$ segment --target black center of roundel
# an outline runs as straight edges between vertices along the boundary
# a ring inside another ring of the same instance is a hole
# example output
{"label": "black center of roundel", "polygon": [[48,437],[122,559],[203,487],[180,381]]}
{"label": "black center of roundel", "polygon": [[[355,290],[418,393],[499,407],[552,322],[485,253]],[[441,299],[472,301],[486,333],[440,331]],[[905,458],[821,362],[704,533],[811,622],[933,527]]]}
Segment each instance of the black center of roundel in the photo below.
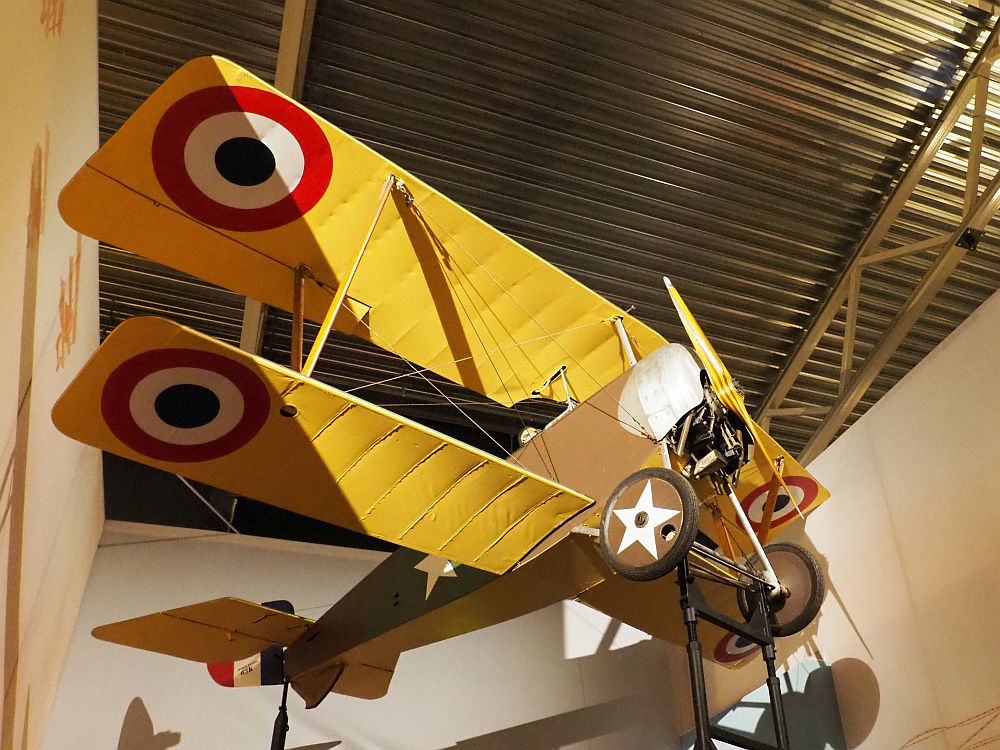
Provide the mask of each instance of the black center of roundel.
{"label": "black center of roundel", "polygon": [[218,171],[228,181],[239,186],[254,186],[265,182],[275,172],[275,158],[268,146],[258,139],[247,137],[236,137],[223,142],[217,149],[215,155],[215,164]]}
{"label": "black center of roundel", "polygon": [[208,388],[192,384],[177,384],[164,389],[155,399],[154,408],[156,413],[163,422],[175,428],[197,428],[208,424],[216,418],[220,409],[218,397]]}
{"label": "black center of roundel", "polygon": [[790,503],[790,499],[787,493],[783,491],[780,491],[776,498],[775,502],[775,506],[774,510],[777,512],[783,509]]}

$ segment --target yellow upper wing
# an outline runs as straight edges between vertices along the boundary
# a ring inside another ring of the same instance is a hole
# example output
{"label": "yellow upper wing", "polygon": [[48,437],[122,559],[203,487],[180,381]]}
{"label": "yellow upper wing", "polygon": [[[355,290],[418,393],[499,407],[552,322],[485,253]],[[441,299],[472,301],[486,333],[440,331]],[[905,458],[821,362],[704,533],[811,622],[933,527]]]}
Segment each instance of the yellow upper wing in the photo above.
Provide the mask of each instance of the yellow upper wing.
{"label": "yellow upper wing", "polygon": [[[507,405],[527,398],[564,365],[573,397],[582,401],[629,367],[611,319],[620,316],[639,351],[650,352],[665,342],[649,328],[403,170],[229,61],[209,56],[190,61],[167,80],[73,178],[59,198],[63,219],[81,232],[289,311],[292,306],[294,268],[304,263],[314,278],[305,284],[306,317],[322,321],[340,279],[344,279],[375,215],[376,199],[389,174],[404,182],[413,202],[398,190],[382,214],[336,325]],[[559,387],[548,395],[564,398]]]}
{"label": "yellow upper wing", "polygon": [[589,498],[347,394],[163,319],[134,317],[114,330],[53,408],[53,421],[64,434],[102,449],[295,512],[494,573],[504,573],[561,524],[593,503]]}

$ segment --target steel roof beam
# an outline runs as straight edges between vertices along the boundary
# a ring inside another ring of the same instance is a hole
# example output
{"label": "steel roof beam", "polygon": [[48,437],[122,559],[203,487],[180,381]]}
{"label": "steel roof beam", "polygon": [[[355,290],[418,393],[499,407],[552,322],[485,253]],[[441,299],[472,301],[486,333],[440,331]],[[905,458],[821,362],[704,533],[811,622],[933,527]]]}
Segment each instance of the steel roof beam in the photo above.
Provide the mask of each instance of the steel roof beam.
{"label": "steel roof beam", "polygon": [[307,58],[309,53],[315,16],[316,0],[286,0],[285,3],[277,57],[274,84],[277,89],[297,100],[301,99],[304,81]]}
{"label": "steel roof beam", "polygon": [[[306,63],[310,46],[315,15],[316,0],[285,0],[274,79],[274,84],[277,89],[295,99],[301,99],[304,82]],[[240,341],[240,349],[257,354],[261,351],[263,331],[267,307],[257,299],[245,298]]]}
{"label": "steel roof beam", "polygon": [[[757,411],[758,419],[768,419],[783,402],[833,320],[858,284],[857,274],[873,261],[894,257],[896,253],[882,250],[881,245],[923,176],[975,94],[981,80],[987,80],[1000,48],[1000,24],[994,23],[994,27],[969,70],[943,109],[911,162],[890,193],[881,211],[870,227],[831,289],[829,294],[785,364]],[[860,381],[856,375],[850,387],[841,387],[841,393],[823,426],[824,433],[831,428],[827,425],[835,411],[840,414],[848,400],[853,399],[852,409],[863,394],[853,394]],[[912,296],[900,316],[913,308],[914,300]],[[945,245],[949,240],[945,238],[933,238],[936,244]],[[819,441],[814,439],[810,443],[812,456]],[[930,299],[918,302],[925,308]],[[929,288],[922,281],[919,290]],[[949,255],[948,249],[942,251],[942,257]],[[833,432],[843,423],[842,418]],[[914,247],[906,252],[922,249]],[[941,286],[935,285],[935,293]]]}
{"label": "steel roof beam", "polygon": [[947,247],[942,250],[877,345],[837,399],[801,454],[800,461],[807,463],[817,456],[832,440],[850,413],[896,350],[970,248],[966,238],[967,229],[982,231],[1000,208],[1000,172],[998,172],[950,237]]}

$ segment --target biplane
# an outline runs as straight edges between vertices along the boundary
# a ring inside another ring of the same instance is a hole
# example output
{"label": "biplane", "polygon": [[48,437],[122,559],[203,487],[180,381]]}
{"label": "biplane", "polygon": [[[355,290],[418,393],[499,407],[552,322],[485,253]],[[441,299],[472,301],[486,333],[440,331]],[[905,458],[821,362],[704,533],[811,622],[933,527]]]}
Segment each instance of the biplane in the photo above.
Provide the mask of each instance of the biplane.
{"label": "biplane", "polygon": [[[99,627],[93,633],[100,639],[209,664],[215,680],[228,685],[285,683],[314,708],[331,692],[370,699],[385,695],[400,653],[506,620],[572,598],[661,639],[684,644],[686,628],[662,603],[678,596],[668,572],[714,580],[713,606],[747,620],[755,613],[754,586],[767,593],[769,627],[779,636],[800,631],[815,617],[822,599],[823,579],[812,556],[794,545],[768,542],[779,530],[827,500],[828,492],[750,417],[741,392],[670,281],[665,286],[694,348],[666,341],[657,332],[482,221],[417,178],[229,61],[208,56],[188,63],[167,79],[71,180],[60,195],[61,215],[78,231],[293,313],[293,354],[289,366],[270,362],[159,317],[130,318],[110,334],[54,407],[53,420],[63,433],[103,450],[398,545],[362,582],[315,622],[295,614],[290,605],[223,598]],[[417,376],[430,370],[511,408],[534,396],[565,402],[566,410],[543,430],[528,430],[515,453],[500,459],[310,377],[333,329],[363,338],[406,359]],[[706,622],[712,660],[737,666],[758,646]],[[321,324],[308,354],[302,339],[305,319]]]}

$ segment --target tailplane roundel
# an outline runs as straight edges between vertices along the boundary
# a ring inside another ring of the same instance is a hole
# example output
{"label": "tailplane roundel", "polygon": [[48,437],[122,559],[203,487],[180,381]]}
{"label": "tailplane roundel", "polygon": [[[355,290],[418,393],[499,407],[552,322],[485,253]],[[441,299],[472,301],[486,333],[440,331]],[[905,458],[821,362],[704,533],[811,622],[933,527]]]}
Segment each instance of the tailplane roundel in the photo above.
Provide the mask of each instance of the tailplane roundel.
{"label": "tailplane roundel", "polygon": [[[246,659],[232,662],[207,664],[208,671],[215,682],[223,687],[241,687],[271,685],[281,685],[284,681],[284,646],[276,645]],[[294,615],[294,606],[286,600],[263,602],[262,606]]]}

